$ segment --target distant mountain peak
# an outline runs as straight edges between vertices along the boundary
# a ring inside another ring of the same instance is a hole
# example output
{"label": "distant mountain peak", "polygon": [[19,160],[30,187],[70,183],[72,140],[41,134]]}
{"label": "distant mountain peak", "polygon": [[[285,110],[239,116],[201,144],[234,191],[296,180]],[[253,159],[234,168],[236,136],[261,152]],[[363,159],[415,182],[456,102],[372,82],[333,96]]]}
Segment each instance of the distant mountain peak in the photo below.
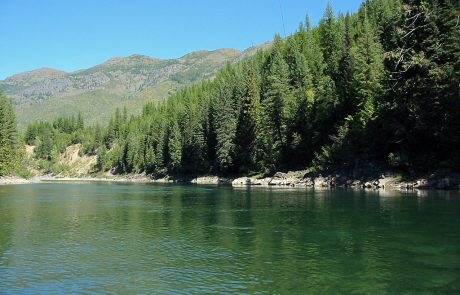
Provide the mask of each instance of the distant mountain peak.
{"label": "distant mountain peak", "polygon": [[114,57],[101,64],[101,65],[106,64],[117,63],[122,62],[133,61],[137,62],[138,61],[156,61],[160,60],[149,56],[137,54],[132,54],[132,55],[124,57],[125,56]]}
{"label": "distant mountain peak", "polygon": [[224,56],[233,57],[239,55],[241,52],[238,50],[230,48],[222,48],[224,49],[208,50],[204,50],[194,51],[183,56],[179,58],[179,60],[196,59],[201,58],[205,58],[213,56],[221,56],[226,57]]}
{"label": "distant mountain peak", "polygon": [[39,78],[41,80],[49,78],[57,77],[66,75],[68,73],[53,68],[45,67],[44,67],[16,74],[5,79],[5,81],[9,81],[28,80],[35,79]]}
{"label": "distant mountain peak", "polygon": [[81,112],[89,124],[107,120],[116,108],[122,108],[126,106],[130,113],[139,113],[146,102],[163,99],[182,88],[202,80],[211,78],[229,62],[236,62],[245,58],[256,52],[254,49],[242,52],[234,49],[225,48],[214,50],[203,50],[190,53],[176,59],[158,59],[145,55],[137,54],[112,58],[100,64],[87,69],[83,69],[70,73],[48,68],[43,68],[15,75],[0,82],[0,86],[12,99],[16,111],[19,128],[23,129],[27,123],[38,120],[51,120],[59,116],[65,116],[74,115]]}

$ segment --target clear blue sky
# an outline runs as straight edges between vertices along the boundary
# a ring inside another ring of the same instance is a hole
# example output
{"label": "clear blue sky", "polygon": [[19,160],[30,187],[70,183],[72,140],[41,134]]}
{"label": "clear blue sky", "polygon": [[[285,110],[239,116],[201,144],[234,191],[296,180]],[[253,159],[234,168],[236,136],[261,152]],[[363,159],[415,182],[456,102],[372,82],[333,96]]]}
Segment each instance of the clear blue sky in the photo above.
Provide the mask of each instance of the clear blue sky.
{"label": "clear blue sky", "polygon": [[[315,25],[322,16],[328,0],[229,0],[225,1],[209,0],[165,0],[161,1],[147,0],[128,0],[122,1],[110,0],[0,0],[0,80],[16,73],[43,67],[50,67],[66,71],[73,71],[93,66],[115,56],[127,56],[133,54],[142,54],[160,58],[176,58],[192,51],[204,49],[233,48],[241,50],[271,40],[276,32],[284,36],[280,7],[281,3],[287,35],[295,32],[307,13]],[[329,0],[335,11],[352,12],[357,10],[362,0]]]}

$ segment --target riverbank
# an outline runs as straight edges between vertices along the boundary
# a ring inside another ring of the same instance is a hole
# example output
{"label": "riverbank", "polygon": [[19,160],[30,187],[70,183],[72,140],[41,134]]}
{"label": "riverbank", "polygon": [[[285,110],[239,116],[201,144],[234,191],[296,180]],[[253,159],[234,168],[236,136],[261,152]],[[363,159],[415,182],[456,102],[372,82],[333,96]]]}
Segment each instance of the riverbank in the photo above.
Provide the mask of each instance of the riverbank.
{"label": "riverbank", "polygon": [[360,178],[337,174],[329,175],[315,174],[304,171],[277,172],[272,177],[249,177],[227,178],[216,176],[186,177],[163,176],[159,177],[155,177],[151,175],[139,174],[117,175],[107,174],[94,176],[71,177],[55,175],[36,176],[30,179],[25,179],[11,176],[5,177],[0,177],[0,184],[19,184],[63,181],[104,182],[143,183],[187,183],[205,185],[230,185],[234,187],[267,187],[290,188],[342,188],[365,189],[395,189],[400,190],[423,189],[460,189],[460,174],[434,174],[417,177],[405,178],[392,173],[387,173],[375,176],[360,177]]}
{"label": "riverbank", "polygon": [[30,183],[30,180],[15,176],[1,176],[0,179],[0,185],[21,184]]}
{"label": "riverbank", "polygon": [[377,175],[358,177],[353,177],[346,175],[337,174],[325,175],[314,173],[310,173],[307,171],[295,171],[286,173],[278,172],[272,177],[259,178],[243,177],[232,180],[232,186],[247,186],[304,187],[327,188],[332,188],[336,187],[343,188],[368,189],[397,189],[401,190],[414,189],[460,189],[460,174],[433,174],[416,177],[405,177],[392,173],[386,173]]}

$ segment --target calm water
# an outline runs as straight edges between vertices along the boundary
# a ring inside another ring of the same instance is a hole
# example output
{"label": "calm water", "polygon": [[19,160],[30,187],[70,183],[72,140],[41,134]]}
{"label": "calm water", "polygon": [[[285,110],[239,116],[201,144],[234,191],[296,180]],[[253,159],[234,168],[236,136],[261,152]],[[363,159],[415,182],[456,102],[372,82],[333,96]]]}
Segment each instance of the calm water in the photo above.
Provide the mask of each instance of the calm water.
{"label": "calm water", "polygon": [[205,186],[105,184],[55,184],[0,186],[0,293],[161,293],[165,294],[186,293],[355,294],[460,294],[460,194],[452,192],[435,192],[420,194],[381,193],[338,190],[328,191],[245,189]]}

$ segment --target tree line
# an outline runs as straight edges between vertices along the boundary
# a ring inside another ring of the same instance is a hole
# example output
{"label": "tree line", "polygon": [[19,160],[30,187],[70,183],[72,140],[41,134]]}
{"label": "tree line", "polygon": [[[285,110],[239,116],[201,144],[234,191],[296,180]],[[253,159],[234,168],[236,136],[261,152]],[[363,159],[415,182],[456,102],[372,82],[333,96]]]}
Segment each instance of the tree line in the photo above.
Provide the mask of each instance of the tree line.
{"label": "tree line", "polygon": [[0,176],[15,174],[19,172],[23,155],[23,146],[17,130],[16,121],[11,101],[0,90]]}
{"label": "tree line", "polygon": [[460,2],[453,0],[418,1],[414,0],[370,0],[363,3],[356,14],[335,14],[329,5],[317,27],[313,27],[307,17],[296,33],[286,38],[275,36],[271,48],[233,65],[229,64],[211,81],[204,81],[173,95],[162,103],[150,103],[145,106],[141,115],[128,117],[126,111],[117,110],[105,127],[84,127],[82,118],[61,118],[51,123],[37,122],[26,128],[25,143],[37,145],[36,156],[50,162],[70,143],[82,143],[82,153],[98,155],[95,171],[111,170],[118,173],[203,174],[235,175],[240,174],[253,175],[281,170],[310,168],[311,171],[345,171],[358,174],[364,171],[391,169],[407,173],[440,169],[459,170],[460,162]]}

